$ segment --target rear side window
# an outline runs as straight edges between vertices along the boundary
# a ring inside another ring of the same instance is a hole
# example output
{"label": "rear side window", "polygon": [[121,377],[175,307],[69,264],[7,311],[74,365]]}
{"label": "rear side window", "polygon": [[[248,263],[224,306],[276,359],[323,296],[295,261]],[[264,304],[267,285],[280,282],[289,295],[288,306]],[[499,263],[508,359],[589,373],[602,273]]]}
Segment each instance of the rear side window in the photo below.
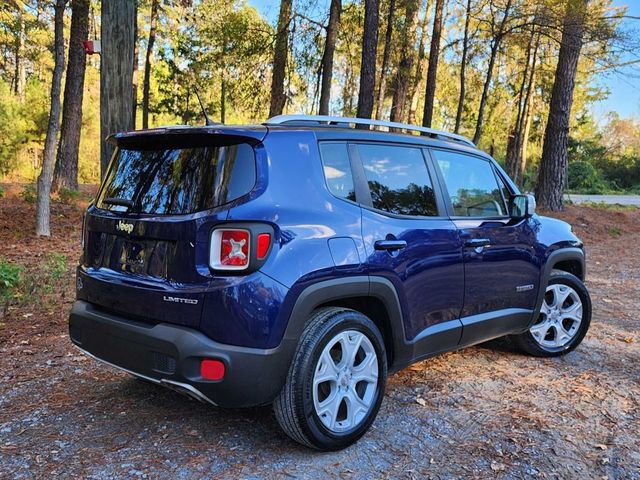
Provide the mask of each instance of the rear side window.
{"label": "rear side window", "polygon": [[337,197],[355,201],[354,181],[353,180],[349,157],[346,143],[328,143],[322,142],[319,146],[322,159],[323,169],[326,183],[331,193]]}
{"label": "rear side window", "polygon": [[476,157],[448,151],[434,150],[432,152],[442,173],[449,195],[455,216],[478,217],[486,217],[505,216],[507,211],[493,168],[490,162]]}
{"label": "rear side window", "polygon": [[[99,208],[114,211],[128,211],[158,214],[186,214],[201,211],[222,205],[250,192],[256,181],[255,155],[251,146],[246,143],[228,146],[214,146],[160,149],[156,150],[115,149],[111,167],[104,181],[96,203]],[[133,202],[131,207],[121,205],[123,200]]]}
{"label": "rear side window", "polygon": [[395,214],[418,216],[434,216],[438,215],[434,191],[422,151],[418,148],[388,145],[360,144],[357,146],[371,193],[374,208]]}

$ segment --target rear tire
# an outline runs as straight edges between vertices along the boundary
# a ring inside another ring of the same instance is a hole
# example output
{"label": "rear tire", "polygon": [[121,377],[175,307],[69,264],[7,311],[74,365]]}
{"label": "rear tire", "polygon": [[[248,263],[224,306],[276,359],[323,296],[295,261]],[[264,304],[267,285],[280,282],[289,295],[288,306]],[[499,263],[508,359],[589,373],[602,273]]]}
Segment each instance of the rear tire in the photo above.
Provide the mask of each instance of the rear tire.
{"label": "rear tire", "polygon": [[592,306],[588,290],[580,279],[568,272],[553,270],[549,279],[541,309],[535,322],[528,331],[511,337],[516,346],[522,351],[530,355],[541,357],[554,357],[564,355],[572,351],[581,343],[589,328],[592,314]]}
{"label": "rear tire", "polygon": [[275,415],[284,432],[296,442],[315,449],[330,451],[342,449],[354,443],[367,431],[377,415],[384,393],[387,371],[386,353],[383,339],[377,327],[368,317],[356,311],[343,308],[329,307],[314,311],[301,337],[288,373],[284,387],[274,403]]}

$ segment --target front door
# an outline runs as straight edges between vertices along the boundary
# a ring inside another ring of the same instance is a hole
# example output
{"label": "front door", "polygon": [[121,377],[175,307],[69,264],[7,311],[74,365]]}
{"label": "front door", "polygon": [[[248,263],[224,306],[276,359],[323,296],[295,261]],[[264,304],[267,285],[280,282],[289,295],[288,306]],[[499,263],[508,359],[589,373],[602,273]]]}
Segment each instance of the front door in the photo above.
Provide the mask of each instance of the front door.
{"label": "front door", "polygon": [[435,170],[426,160],[426,151],[419,147],[391,144],[358,143],[349,145],[355,172],[366,178],[370,202],[362,202],[362,228],[370,276],[385,277],[395,286],[403,312],[405,342],[411,357],[415,358],[455,347],[459,342],[462,328],[459,318],[462,306],[464,285],[461,242],[455,225],[446,215],[443,198],[434,186]]}
{"label": "front door", "polygon": [[539,286],[540,270],[534,251],[535,239],[534,222],[527,220],[514,220],[509,217],[508,206],[510,191],[490,160],[480,157],[447,150],[432,149],[431,153],[435,159],[448,201],[451,218],[458,228],[463,248],[465,279],[464,297],[461,318],[463,325],[462,344],[472,343],[485,338],[491,338],[526,327],[531,320]]}

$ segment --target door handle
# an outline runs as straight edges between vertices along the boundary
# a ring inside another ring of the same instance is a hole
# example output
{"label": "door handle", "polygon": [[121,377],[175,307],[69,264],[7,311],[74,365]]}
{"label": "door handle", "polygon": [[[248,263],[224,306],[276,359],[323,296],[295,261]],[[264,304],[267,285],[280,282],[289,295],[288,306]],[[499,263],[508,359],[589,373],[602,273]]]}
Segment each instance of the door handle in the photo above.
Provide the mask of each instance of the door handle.
{"label": "door handle", "polygon": [[481,238],[477,239],[471,239],[464,242],[465,247],[474,248],[489,246],[491,243],[490,239],[484,238]]}
{"label": "door handle", "polygon": [[407,242],[403,240],[377,240],[374,244],[374,250],[382,250],[391,251],[403,249],[407,246]]}

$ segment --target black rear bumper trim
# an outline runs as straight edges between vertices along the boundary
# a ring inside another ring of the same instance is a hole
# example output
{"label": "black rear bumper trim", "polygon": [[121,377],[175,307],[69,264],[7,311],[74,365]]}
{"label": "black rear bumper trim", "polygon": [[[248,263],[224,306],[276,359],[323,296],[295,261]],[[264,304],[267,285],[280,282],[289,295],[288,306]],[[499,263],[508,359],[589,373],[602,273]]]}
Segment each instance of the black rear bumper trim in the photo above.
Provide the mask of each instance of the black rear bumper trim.
{"label": "black rear bumper trim", "polygon": [[[246,407],[267,404],[274,400],[282,388],[297,343],[297,339],[284,339],[278,347],[271,349],[259,349],[218,343],[195,329],[177,325],[162,323],[152,326],[103,311],[84,301],[79,300],[74,304],[69,319],[69,332],[72,341],[79,349],[102,362],[148,381],[179,391],[199,400],[223,407]],[[202,378],[200,371],[201,359],[217,359],[225,364],[225,375],[221,380],[213,381]],[[171,368],[159,368],[158,357],[169,359]]]}

